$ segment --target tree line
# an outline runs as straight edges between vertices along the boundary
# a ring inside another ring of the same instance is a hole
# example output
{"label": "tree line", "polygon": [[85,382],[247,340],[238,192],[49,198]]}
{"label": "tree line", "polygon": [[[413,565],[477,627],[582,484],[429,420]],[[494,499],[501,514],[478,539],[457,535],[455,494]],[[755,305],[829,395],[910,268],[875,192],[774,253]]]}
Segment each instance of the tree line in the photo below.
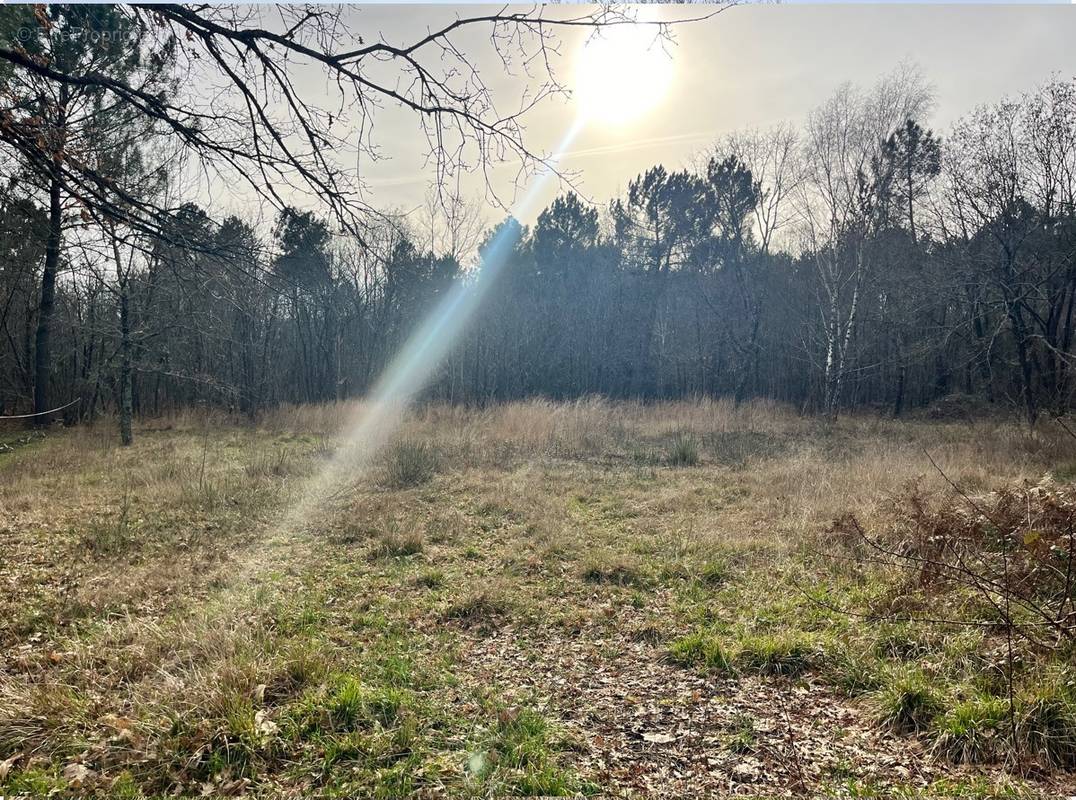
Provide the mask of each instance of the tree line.
{"label": "tree line", "polygon": [[[495,236],[515,242],[476,318],[465,330],[427,389],[429,397],[474,403],[533,396],[572,398],[590,394],[649,399],[712,396],[773,399],[832,416],[845,409],[872,408],[898,415],[957,393],[1016,408],[1028,421],[1069,410],[1073,399],[1073,306],[1076,283],[1076,83],[1059,79],[968,113],[943,134],[931,131],[932,93],[917,70],[902,66],[870,87],[842,86],[798,124],[723,136],[689,168],[654,167],[631,179],[624,194],[599,208],[568,190],[526,227],[510,217],[483,235],[484,211],[473,204],[438,200],[411,216],[370,210],[356,227],[337,214],[279,205],[271,225],[218,214],[189,197],[175,178],[192,146],[179,147],[161,130],[177,122],[164,66],[182,50],[174,40],[125,39],[106,46],[51,35],[76,12],[56,10],[40,46],[52,48],[48,71],[86,75],[88,62],[160,104],[162,112],[118,101],[106,82],[61,81],[10,60],[0,77],[29,111],[0,113],[0,145],[16,156],[0,204],[0,415],[74,403],[62,412],[71,421],[117,411],[127,441],[132,418],[202,403],[252,416],[271,404],[336,400],[364,395],[418,324],[457,282],[473,282]],[[266,176],[290,139],[285,138],[254,170]],[[336,183],[334,201],[346,206],[348,193]],[[314,177],[317,164],[298,163]]]}

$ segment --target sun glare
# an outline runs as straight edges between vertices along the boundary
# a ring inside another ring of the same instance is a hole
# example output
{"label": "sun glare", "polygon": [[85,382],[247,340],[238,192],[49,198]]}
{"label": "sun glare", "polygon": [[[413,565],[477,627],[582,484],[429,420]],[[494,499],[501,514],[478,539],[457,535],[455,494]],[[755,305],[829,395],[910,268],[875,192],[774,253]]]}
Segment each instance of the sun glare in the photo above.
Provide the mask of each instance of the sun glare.
{"label": "sun glare", "polygon": [[666,93],[673,74],[673,61],[660,39],[654,26],[642,24],[624,24],[602,29],[586,40],[577,58],[576,73],[576,97],[580,112],[585,118],[615,125],[622,125],[632,122],[657,105]]}

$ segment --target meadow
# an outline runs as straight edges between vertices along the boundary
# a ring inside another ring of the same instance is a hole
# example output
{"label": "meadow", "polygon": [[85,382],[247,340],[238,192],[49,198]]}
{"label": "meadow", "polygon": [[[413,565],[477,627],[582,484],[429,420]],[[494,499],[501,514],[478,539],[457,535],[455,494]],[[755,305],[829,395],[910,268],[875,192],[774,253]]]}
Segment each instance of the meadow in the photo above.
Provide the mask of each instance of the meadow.
{"label": "meadow", "polygon": [[594,399],[568,403],[536,401],[471,408],[430,405],[415,409],[386,451],[320,502],[300,505],[335,451],[354,404],[280,408],[249,423],[202,411],[143,421],[130,448],[120,448],[113,421],[66,430],[0,432],[0,796],[490,797],[510,795],[632,797],[774,796],[1049,797],[1076,794],[1076,615],[1072,575],[1076,440],[1062,425],[1046,420],[1033,432],[1009,418],[893,420],[864,414],[829,422],[768,403],[615,403]]}

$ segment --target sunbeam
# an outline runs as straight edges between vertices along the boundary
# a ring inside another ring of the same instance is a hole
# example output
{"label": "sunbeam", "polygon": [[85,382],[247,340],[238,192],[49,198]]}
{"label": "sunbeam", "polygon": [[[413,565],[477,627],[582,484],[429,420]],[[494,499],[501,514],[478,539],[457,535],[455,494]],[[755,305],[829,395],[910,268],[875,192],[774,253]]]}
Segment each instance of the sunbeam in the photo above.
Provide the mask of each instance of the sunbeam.
{"label": "sunbeam", "polygon": [[[520,228],[505,226],[486,248],[477,274],[471,279],[462,275],[431,313],[423,320],[378,379],[366,401],[358,406],[343,431],[340,446],[323,469],[308,481],[301,496],[281,522],[278,532],[287,532],[302,524],[324,503],[344,490],[368,469],[377,453],[386,445],[398,429],[407,409],[434,375],[500,275],[517,240]],[[553,167],[567,151],[586,123],[584,116],[579,114],[548,160],[550,166],[536,175],[525,193],[511,209],[516,218],[532,213],[547,183],[557,177]]]}

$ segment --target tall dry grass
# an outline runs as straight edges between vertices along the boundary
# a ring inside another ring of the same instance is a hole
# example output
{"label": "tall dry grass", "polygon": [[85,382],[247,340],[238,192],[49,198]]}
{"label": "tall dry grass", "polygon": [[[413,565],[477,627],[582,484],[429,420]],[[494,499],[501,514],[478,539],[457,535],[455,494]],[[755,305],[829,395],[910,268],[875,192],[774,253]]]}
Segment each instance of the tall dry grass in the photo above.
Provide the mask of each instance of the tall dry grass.
{"label": "tall dry grass", "polygon": [[[396,434],[397,441],[418,442],[435,452],[442,470],[512,468],[532,459],[589,462],[613,468],[639,462],[645,466],[668,463],[668,449],[684,439],[697,446],[702,466],[729,468],[741,473],[757,499],[797,532],[853,508],[860,511],[918,478],[928,490],[945,486],[947,478],[974,492],[1076,466],[1076,443],[1061,427],[1045,421],[1034,433],[1015,420],[987,419],[971,422],[896,420],[870,415],[849,415],[830,423],[765,400],[745,403],[708,399],[647,404],[590,397],[568,402],[534,399],[479,408],[432,403],[413,408]],[[196,494],[207,485],[238,485],[283,476],[294,489],[319,466],[293,454],[327,451],[366,411],[362,400],[326,404],[283,406],[264,412],[253,426],[211,410],[196,409],[145,422],[135,449],[118,449],[113,429],[107,422],[67,431],[34,450],[33,457],[8,457],[0,462],[0,515],[33,511],[51,497],[78,503],[78,496],[125,482],[131,489],[164,502]],[[71,472],[101,472],[89,486],[71,483]]]}
{"label": "tall dry grass", "polygon": [[[1045,421],[1034,433],[1016,421],[994,419],[966,422],[896,420],[870,415],[846,416],[830,423],[765,400],[745,403],[709,399],[645,404],[592,397],[565,402],[536,399],[479,408],[432,403],[419,406],[407,415],[395,439],[425,443],[443,456],[446,467],[505,466],[532,458],[594,460],[610,464],[638,458],[642,448],[651,448],[656,455],[681,436],[698,443],[702,463],[746,470],[765,493],[798,504],[810,517],[852,498],[872,499],[920,476],[930,483],[944,483],[930,459],[955,481],[975,492],[998,482],[1040,477],[1044,472],[1076,463],[1076,442],[1059,427]],[[32,450],[32,458],[9,454],[0,460],[0,514],[59,492],[60,497],[85,488],[72,486],[71,472],[100,470],[98,485],[115,486],[121,478],[137,490],[166,495],[205,478],[206,471],[216,480],[243,468],[253,480],[274,473],[300,474],[318,468],[291,457],[288,451],[328,450],[366,410],[362,400],[324,404],[283,406],[264,412],[253,426],[213,410],[195,409],[144,422],[135,449],[121,449],[109,421],[68,430]]]}
{"label": "tall dry grass", "polygon": [[[504,466],[531,458],[595,460],[611,464],[638,456],[640,447],[650,447],[656,456],[678,437],[688,436],[698,443],[703,464],[730,466],[744,471],[759,493],[805,524],[893,493],[911,480],[922,479],[927,488],[943,488],[947,477],[973,492],[1007,482],[1040,478],[1044,473],[1076,463],[1076,440],[1048,420],[1032,433],[1020,421],[994,418],[968,422],[897,420],[871,415],[848,415],[831,423],[765,400],[739,404],[720,399],[651,403],[606,400],[594,397],[565,402],[537,399],[476,408],[438,404],[423,405],[408,415],[398,437],[426,443],[442,453],[448,466]],[[257,423],[268,432],[336,436],[364,412],[361,401],[313,406],[287,406],[267,412]]]}

